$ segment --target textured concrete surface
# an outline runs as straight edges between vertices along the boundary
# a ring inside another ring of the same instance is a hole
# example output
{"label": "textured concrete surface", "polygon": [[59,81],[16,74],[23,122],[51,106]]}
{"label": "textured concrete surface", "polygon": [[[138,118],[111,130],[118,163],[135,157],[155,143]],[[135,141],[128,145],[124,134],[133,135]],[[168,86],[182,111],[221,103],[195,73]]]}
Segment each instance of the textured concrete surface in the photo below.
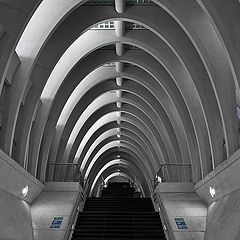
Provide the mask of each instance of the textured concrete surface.
{"label": "textured concrete surface", "polygon": [[33,240],[33,236],[32,227],[30,207],[26,202],[1,189],[0,190],[0,239],[3,240]]}
{"label": "textured concrete surface", "polygon": [[[31,202],[36,198],[42,190],[44,186],[42,183],[35,178],[28,172],[20,166],[12,159],[8,156],[2,151],[0,149],[0,188],[8,192],[21,199],[30,203]],[[26,186],[30,187],[27,196],[24,197],[22,193],[22,189]]]}
{"label": "textured concrete surface", "polygon": [[[240,233],[240,221],[239,223],[240,215],[240,192],[239,187],[240,177],[239,173],[240,169],[240,151],[238,150],[229,158],[216,168],[214,170],[198,183],[195,186],[196,191],[208,204],[208,210],[206,230],[205,237],[206,240],[222,240],[226,239],[231,240],[239,239]],[[214,187],[216,191],[215,197],[211,197],[209,191],[209,187]]]}
{"label": "textured concrete surface", "polygon": [[[59,240],[63,239],[69,226],[69,222],[73,213],[74,207],[76,203],[79,193],[81,190],[78,183],[63,183],[54,182],[50,183],[46,183],[46,187],[44,191],[38,196],[31,206],[31,211],[32,221],[34,236],[34,240],[55,239]],[[63,217],[63,220],[59,228],[50,228],[55,217]],[[80,208],[84,207],[80,204]]]}
{"label": "textured concrete surface", "polygon": [[[196,193],[209,204],[220,199],[226,195],[230,194],[230,193],[239,189],[240,175],[239,173],[240,169],[240,150],[237,150],[234,154],[217,167],[204,178],[194,186]],[[209,190],[210,187],[214,187],[216,191],[216,195],[213,199],[210,195]]]}
{"label": "textured concrete surface", "polygon": [[[171,238],[176,240],[189,239],[200,240],[204,239],[204,233],[206,228],[207,206],[193,190],[193,185],[191,188],[189,183],[159,183],[155,191],[156,197],[157,198],[155,202],[161,210],[160,213],[162,219],[164,219],[163,224],[165,224],[167,228],[167,231]],[[186,225],[185,229],[180,229],[177,227],[176,220],[178,218],[182,218]]]}
{"label": "textured concrete surface", "polygon": [[238,190],[214,202],[209,205],[208,210],[207,226],[205,236],[205,240],[226,240],[224,239],[233,240],[238,240],[240,235],[240,220],[239,222],[240,216],[240,190]]}

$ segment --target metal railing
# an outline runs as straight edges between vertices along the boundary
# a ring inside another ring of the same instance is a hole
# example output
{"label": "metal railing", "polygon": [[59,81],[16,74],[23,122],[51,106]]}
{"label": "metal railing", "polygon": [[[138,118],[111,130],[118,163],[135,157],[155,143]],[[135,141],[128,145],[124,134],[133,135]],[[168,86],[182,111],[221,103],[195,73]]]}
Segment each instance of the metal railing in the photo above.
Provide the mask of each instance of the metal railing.
{"label": "metal railing", "polygon": [[150,183],[153,189],[155,189],[158,183],[161,182],[191,182],[192,180],[192,171],[191,164],[189,163],[168,163],[166,164],[162,164],[159,170],[156,175],[156,177],[154,180],[150,180]]}
{"label": "metal railing", "polygon": [[[110,6],[114,5],[115,0],[90,0],[83,4],[86,6],[105,5],[110,5]],[[154,5],[154,3],[149,0],[126,0],[125,2],[127,6],[138,5]]]}
{"label": "metal railing", "polygon": [[73,163],[48,163],[47,168],[46,177],[46,181],[61,182],[79,182],[83,189],[85,189],[87,180],[83,178],[80,171],[78,171],[77,166],[77,164]]}
{"label": "metal railing", "polygon": [[[71,216],[65,233],[64,240],[70,240],[72,239],[72,235],[74,231],[76,222],[78,217],[79,212],[81,212],[84,206],[86,200],[88,187],[88,179],[86,179],[84,187],[85,187],[83,192],[79,192],[77,200],[73,208]],[[82,203],[82,205],[80,208],[80,204]]]}

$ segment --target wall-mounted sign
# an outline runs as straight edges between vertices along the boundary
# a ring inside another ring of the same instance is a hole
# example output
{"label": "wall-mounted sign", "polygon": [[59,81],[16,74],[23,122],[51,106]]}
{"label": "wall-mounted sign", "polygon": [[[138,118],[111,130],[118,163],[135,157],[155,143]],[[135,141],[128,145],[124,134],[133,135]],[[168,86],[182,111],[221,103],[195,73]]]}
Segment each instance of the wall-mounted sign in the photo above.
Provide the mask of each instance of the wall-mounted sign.
{"label": "wall-mounted sign", "polygon": [[175,219],[175,223],[176,223],[178,229],[188,229],[187,225],[186,224],[186,223],[183,218],[173,218]]}
{"label": "wall-mounted sign", "polygon": [[61,225],[63,220],[63,217],[54,217],[54,218],[51,224],[50,228],[60,228]]}

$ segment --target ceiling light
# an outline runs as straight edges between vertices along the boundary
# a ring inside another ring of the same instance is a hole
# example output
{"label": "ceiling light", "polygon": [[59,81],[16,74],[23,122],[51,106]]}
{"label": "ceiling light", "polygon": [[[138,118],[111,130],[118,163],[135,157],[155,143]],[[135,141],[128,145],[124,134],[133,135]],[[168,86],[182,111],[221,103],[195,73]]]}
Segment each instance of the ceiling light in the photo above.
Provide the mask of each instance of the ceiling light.
{"label": "ceiling light", "polygon": [[212,187],[210,187],[209,190],[209,192],[212,198],[215,197],[216,193],[216,190]]}
{"label": "ceiling light", "polygon": [[116,106],[119,108],[121,108],[121,102],[116,102]]}
{"label": "ceiling light", "polygon": [[27,196],[29,188],[27,185],[22,189],[22,193],[24,197]]}

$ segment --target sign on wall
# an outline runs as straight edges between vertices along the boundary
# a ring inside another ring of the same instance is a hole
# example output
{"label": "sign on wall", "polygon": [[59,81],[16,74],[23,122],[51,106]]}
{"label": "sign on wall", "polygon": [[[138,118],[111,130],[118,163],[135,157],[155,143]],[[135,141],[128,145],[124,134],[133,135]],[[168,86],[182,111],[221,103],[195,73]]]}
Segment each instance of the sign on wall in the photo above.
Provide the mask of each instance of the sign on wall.
{"label": "sign on wall", "polygon": [[54,218],[51,224],[50,228],[60,228],[61,225],[63,220],[63,217],[54,217]]}
{"label": "sign on wall", "polygon": [[175,223],[176,223],[178,229],[188,229],[188,228],[185,221],[184,222],[184,218],[173,218],[175,219]]}

